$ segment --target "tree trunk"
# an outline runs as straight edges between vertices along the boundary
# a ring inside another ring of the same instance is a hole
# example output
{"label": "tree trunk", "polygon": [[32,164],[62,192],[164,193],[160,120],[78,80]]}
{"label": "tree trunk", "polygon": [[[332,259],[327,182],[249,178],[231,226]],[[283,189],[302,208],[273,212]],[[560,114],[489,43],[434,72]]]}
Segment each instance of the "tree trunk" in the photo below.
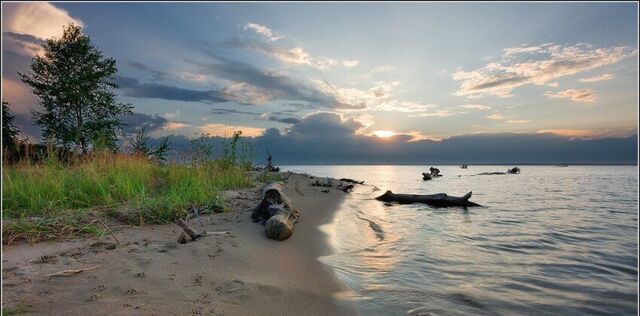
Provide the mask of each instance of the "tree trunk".
{"label": "tree trunk", "polygon": [[263,187],[263,198],[260,204],[254,210],[251,217],[255,222],[261,221],[265,226],[265,231],[268,238],[278,240],[284,240],[290,237],[293,233],[294,225],[297,221],[299,214],[293,207],[289,198],[282,192],[283,184],[279,182],[273,182]]}
{"label": "tree trunk", "polygon": [[472,194],[472,192],[467,193],[466,195],[461,197],[449,196],[444,193],[429,195],[394,194],[392,191],[387,191],[383,194],[375,199],[386,202],[397,202],[403,204],[418,203],[422,203],[437,207],[462,206],[466,207],[469,206],[480,206],[479,204],[468,201]]}

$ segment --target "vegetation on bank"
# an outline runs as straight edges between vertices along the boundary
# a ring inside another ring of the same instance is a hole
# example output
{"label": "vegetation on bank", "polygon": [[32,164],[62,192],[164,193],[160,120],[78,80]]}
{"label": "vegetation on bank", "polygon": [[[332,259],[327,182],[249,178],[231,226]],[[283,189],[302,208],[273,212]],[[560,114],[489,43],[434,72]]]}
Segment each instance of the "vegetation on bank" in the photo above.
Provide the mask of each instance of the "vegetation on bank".
{"label": "vegetation on bank", "polygon": [[90,160],[79,163],[64,164],[53,157],[40,164],[23,163],[4,167],[2,178],[3,184],[3,233],[6,241],[17,238],[38,239],[88,233],[102,234],[102,228],[92,215],[109,215],[127,224],[140,225],[146,223],[169,223],[179,216],[185,216],[189,207],[195,207],[204,212],[221,212],[225,208],[219,191],[252,186],[252,181],[245,167],[223,159],[206,161],[196,164],[160,164],[142,155],[101,152],[94,155]]}

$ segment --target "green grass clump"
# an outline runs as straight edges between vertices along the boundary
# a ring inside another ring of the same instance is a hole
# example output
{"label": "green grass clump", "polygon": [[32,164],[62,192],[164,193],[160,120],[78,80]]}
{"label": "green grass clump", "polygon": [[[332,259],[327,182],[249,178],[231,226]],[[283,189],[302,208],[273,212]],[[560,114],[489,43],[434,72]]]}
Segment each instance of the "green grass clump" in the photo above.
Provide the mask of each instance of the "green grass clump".
{"label": "green grass clump", "polygon": [[[2,176],[3,186],[3,217],[12,219],[40,218],[50,220],[63,218],[67,221],[73,222],[75,217],[69,215],[69,210],[87,210],[98,207],[108,206],[113,214],[132,223],[165,223],[173,220],[176,215],[182,215],[189,206],[210,209],[217,209],[223,206],[219,191],[252,186],[252,182],[243,168],[218,161],[209,161],[190,166],[173,164],[161,165],[139,156],[118,154],[97,154],[91,160],[70,165],[64,165],[54,159],[48,160],[41,164],[22,164],[4,167]],[[41,222],[28,221],[12,221],[9,228],[21,232],[32,230],[47,233],[51,225]]]}

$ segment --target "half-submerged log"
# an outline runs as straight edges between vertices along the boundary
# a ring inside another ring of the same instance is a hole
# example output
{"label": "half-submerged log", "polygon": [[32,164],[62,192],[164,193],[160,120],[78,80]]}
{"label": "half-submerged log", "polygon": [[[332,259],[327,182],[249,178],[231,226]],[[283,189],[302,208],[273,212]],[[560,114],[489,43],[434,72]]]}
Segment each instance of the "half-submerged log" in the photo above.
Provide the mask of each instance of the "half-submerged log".
{"label": "half-submerged log", "polygon": [[430,173],[422,173],[423,177],[423,180],[432,180],[432,179],[437,177],[441,177],[440,171],[438,168],[430,167]]}
{"label": "half-submerged log", "polygon": [[339,181],[346,182],[354,184],[360,184],[360,185],[364,184],[364,181],[359,181],[347,178],[342,178],[340,179],[339,180]]}
{"label": "half-submerged log", "polygon": [[520,172],[520,168],[518,167],[514,167],[510,169],[508,169],[506,173],[509,174],[519,174]]}
{"label": "half-submerged log", "polygon": [[461,197],[449,196],[445,193],[441,193],[429,195],[396,194],[389,190],[382,195],[377,197],[376,200],[387,202],[397,202],[403,204],[422,203],[437,207],[461,206],[465,207],[470,206],[480,206],[479,204],[469,201],[472,194],[472,191]]}
{"label": "half-submerged log", "polygon": [[299,216],[299,212],[293,209],[290,199],[282,192],[283,184],[279,182],[274,182],[263,187],[263,198],[260,204],[254,210],[251,217],[254,222],[262,222],[265,226],[265,231],[268,238],[278,240],[284,240],[288,238],[292,235],[295,224]]}

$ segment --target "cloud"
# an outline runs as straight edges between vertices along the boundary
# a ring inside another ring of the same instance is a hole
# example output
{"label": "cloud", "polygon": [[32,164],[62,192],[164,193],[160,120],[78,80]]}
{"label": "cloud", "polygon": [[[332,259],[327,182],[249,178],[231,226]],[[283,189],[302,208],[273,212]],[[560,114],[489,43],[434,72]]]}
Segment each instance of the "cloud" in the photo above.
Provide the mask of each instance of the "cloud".
{"label": "cloud", "polygon": [[182,122],[168,122],[164,125],[163,129],[172,131],[174,130],[183,129],[183,128],[192,126],[193,125]]}
{"label": "cloud", "polygon": [[587,44],[579,44],[566,46],[549,43],[538,46],[525,46],[505,49],[505,53],[500,61],[491,63],[479,69],[472,71],[459,70],[453,73],[453,79],[461,82],[460,88],[455,95],[473,98],[490,96],[505,97],[511,97],[513,89],[527,85],[536,85],[555,84],[549,82],[558,78],[583,72],[607,65],[616,63],[625,58],[636,55],[637,51],[625,46],[602,48]]}
{"label": "cloud", "polygon": [[356,66],[360,63],[359,62],[358,60],[344,60],[343,63],[344,66],[348,68],[351,68]]}
{"label": "cloud", "polygon": [[307,106],[316,107],[339,108],[357,108],[361,105],[355,104],[347,103],[320,89],[315,85],[306,84],[303,80],[297,79],[271,71],[266,71],[249,64],[233,61],[219,56],[211,55],[214,61],[206,63],[192,60],[187,61],[199,67],[202,72],[214,76],[220,79],[238,83],[244,83],[255,88],[259,91],[268,91],[271,100],[283,100],[305,102]]}
{"label": "cloud", "polygon": [[409,117],[449,117],[457,114],[461,114],[465,112],[452,112],[448,110],[436,110],[434,111],[430,111],[423,113],[409,115]]}
{"label": "cloud", "polygon": [[3,48],[3,54],[8,51],[15,53],[22,56],[31,57],[43,52],[42,45],[45,41],[41,39],[32,35],[18,33],[8,32],[2,32]]}
{"label": "cloud", "polygon": [[255,41],[244,41],[238,38],[228,41],[226,44],[233,47],[245,48],[255,50],[271,57],[285,64],[294,65],[305,65],[320,70],[325,70],[339,64],[338,60],[332,58],[322,57],[315,57],[306,51],[301,47],[287,48],[267,43]]}
{"label": "cloud", "polygon": [[490,110],[491,108],[490,106],[479,104],[467,104],[463,105],[460,105],[461,108],[477,110]]}
{"label": "cloud", "polygon": [[595,90],[589,89],[568,89],[563,91],[555,92],[547,92],[544,94],[550,98],[557,99],[569,99],[573,101],[580,102],[587,102],[592,103],[597,101],[597,94]]}
{"label": "cloud", "polygon": [[372,73],[377,74],[385,73],[391,71],[394,67],[390,65],[383,65],[375,68],[371,71]]}
{"label": "cloud", "polygon": [[139,131],[144,127],[146,132],[150,133],[164,128],[169,121],[165,118],[158,114],[153,114],[153,115],[142,113],[135,113],[132,115],[127,115],[120,117],[125,125],[123,126],[122,131],[126,134],[133,134]]}
{"label": "cloud", "polygon": [[589,129],[547,129],[536,132],[539,134],[551,134],[569,138],[570,139],[591,139],[614,138],[622,138],[634,133],[637,129],[608,130],[610,129],[599,130]]}
{"label": "cloud", "polygon": [[71,23],[81,26],[85,25],[79,19],[73,18],[66,11],[46,2],[32,2],[28,3],[9,3],[3,4],[3,15],[2,22],[3,32],[8,32],[31,35],[40,39],[47,39],[61,36],[63,31],[63,27]]}
{"label": "cloud", "polygon": [[297,124],[301,122],[301,119],[293,117],[283,117],[277,116],[272,113],[265,113],[259,116],[260,120],[265,120],[283,123],[286,124]]}
{"label": "cloud", "polygon": [[604,75],[590,77],[586,78],[581,78],[580,81],[583,82],[589,83],[593,82],[597,82],[602,81],[611,80],[615,78],[613,75],[609,74],[602,74]]}
{"label": "cloud", "polygon": [[232,125],[219,124],[215,123],[212,123],[203,125],[197,127],[202,133],[207,134],[211,136],[226,137],[232,136],[234,131],[242,131],[242,135],[248,137],[254,137],[259,136],[263,134],[265,130],[264,128],[257,128],[248,126]]}
{"label": "cloud", "polygon": [[528,123],[531,121],[529,120],[507,120],[504,122],[512,124],[523,124]]}
{"label": "cloud", "polygon": [[486,116],[486,118],[494,120],[502,120],[506,118],[506,117],[498,113],[496,113]]}
{"label": "cloud", "polygon": [[235,101],[242,102],[236,98],[238,97],[221,90],[208,90],[202,91],[182,88],[163,84],[147,83],[140,83],[137,79],[128,77],[119,76],[115,78],[127,97],[154,98],[175,101],[201,102],[208,103],[217,103]]}
{"label": "cloud", "polygon": [[250,22],[251,23],[247,23],[244,27],[245,30],[251,30],[263,36],[269,40],[272,41],[276,41],[280,39],[284,38],[284,36],[280,34],[276,33],[269,28],[265,26],[256,23]]}

